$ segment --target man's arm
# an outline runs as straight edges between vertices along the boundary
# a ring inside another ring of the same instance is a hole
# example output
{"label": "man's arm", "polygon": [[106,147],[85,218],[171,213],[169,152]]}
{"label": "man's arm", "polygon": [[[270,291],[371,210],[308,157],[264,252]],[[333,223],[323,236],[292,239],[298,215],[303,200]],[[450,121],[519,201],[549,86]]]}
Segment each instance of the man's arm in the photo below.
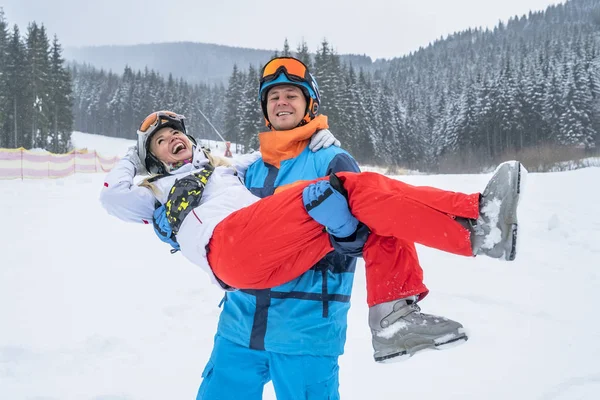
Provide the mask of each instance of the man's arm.
{"label": "man's arm", "polygon": [[[339,253],[348,256],[357,257],[361,257],[363,247],[370,234],[370,230],[366,225],[359,223],[356,231],[350,236],[343,238],[338,238],[330,235],[330,241],[335,250]],[[346,171],[349,172],[360,172],[360,168],[354,159],[348,153],[340,153],[333,158],[329,164],[326,175],[329,175],[333,173]]]}

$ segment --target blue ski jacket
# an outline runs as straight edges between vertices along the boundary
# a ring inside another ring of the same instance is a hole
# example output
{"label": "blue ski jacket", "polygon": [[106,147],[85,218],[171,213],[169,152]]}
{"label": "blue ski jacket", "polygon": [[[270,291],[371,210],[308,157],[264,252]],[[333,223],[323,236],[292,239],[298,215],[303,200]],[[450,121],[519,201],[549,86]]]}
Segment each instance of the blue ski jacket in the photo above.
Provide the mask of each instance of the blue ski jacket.
{"label": "blue ski jacket", "polygon": [[[222,303],[223,307],[219,322],[217,334],[237,344],[254,349],[293,355],[308,355],[337,356],[343,353],[346,338],[347,318],[356,262],[355,258],[332,251],[308,271],[295,280],[271,289],[261,290],[241,290],[227,293]],[[360,172],[357,163],[346,151],[334,146],[313,153],[305,146],[297,149],[297,154],[284,154],[283,158],[269,164],[262,158],[250,166],[246,173],[245,184],[256,196],[263,197],[271,195],[280,187],[302,180],[309,180],[342,171]],[[345,254],[359,255],[368,235],[368,230],[363,225],[355,236],[340,243],[332,241],[333,246]]]}

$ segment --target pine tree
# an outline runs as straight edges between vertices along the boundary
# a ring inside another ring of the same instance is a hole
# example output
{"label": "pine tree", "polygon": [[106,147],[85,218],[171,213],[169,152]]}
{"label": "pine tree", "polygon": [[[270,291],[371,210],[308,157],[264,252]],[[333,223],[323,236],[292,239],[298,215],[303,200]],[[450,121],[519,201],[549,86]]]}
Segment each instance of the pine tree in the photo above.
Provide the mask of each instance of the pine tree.
{"label": "pine tree", "polygon": [[435,165],[438,165],[440,157],[445,153],[449,120],[447,117],[450,113],[447,112],[448,105],[446,92],[442,91],[438,99],[434,109],[432,109],[432,117],[434,121],[432,128],[432,154]]}
{"label": "pine tree", "polygon": [[351,153],[359,162],[368,163],[373,163],[375,158],[375,151],[373,141],[375,133],[378,129],[378,124],[381,119],[379,111],[375,106],[375,99],[377,92],[365,71],[361,69],[358,76],[357,83],[358,106],[355,119],[347,120],[357,127],[353,128],[356,132],[356,143],[342,143],[342,147],[351,149]]}
{"label": "pine tree", "polygon": [[412,146],[411,138],[410,138],[405,130],[406,120],[405,110],[400,101],[394,96],[392,107],[391,123],[392,123],[396,132],[396,137],[394,142],[390,148],[391,158],[393,165],[397,166],[413,164],[415,163],[419,156],[419,154],[415,151],[417,146]]}
{"label": "pine tree", "polygon": [[544,101],[546,94],[546,82],[547,78],[543,78],[544,70],[548,73],[547,69],[538,65],[537,68],[531,68],[528,72],[529,79],[526,79],[520,106],[523,114],[523,128],[527,135],[527,140],[523,143],[523,147],[539,146],[542,143],[547,142],[548,138],[549,127],[544,119]]}
{"label": "pine tree", "polygon": [[143,77],[139,69],[135,74],[133,81],[133,86],[131,94],[131,106],[130,104],[132,115],[131,114],[133,126],[131,126],[131,130],[132,134],[137,136],[136,132],[139,125],[143,120],[151,111],[146,111],[151,107],[147,106],[144,108],[146,102],[146,98],[144,96],[144,84]]}
{"label": "pine tree", "polygon": [[26,76],[24,67],[25,63],[25,46],[21,38],[18,26],[14,25],[12,36],[8,45],[5,72],[6,70],[7,94],[7,118],[5,126],[10,133],[9,138],[9,147],[15,148],[31,145],[23,140],[25,137],[24,132],[26,128],[25,115],[26,96],[28,87],[28,82]]}
{"label": "pine tree", "polygon": [[68,151],[70,147],[70,141],[73,124],[72,99],[72,85],[71,78],[68,71],[65,67],[61,47],[55,35],[53,42],[51,51],[49,89],[49,118],[51,123],[49,133],[49,137],[48,150],[55,153],[60,153]]}
{"label": "pine tree", "polygon": [[112,97],[108,104],[108,109],[110,114],[109,125],[109,130],[117,137],[127,137],[127,133],[132,131],[130,129],[131,116],[132,112],[131,105],[131,100],[130,96],[132,91],[132,85],[134,76],[132,70],[126,65],[123,76],[119,80],[118,86],[112,94]]}
{"label": "pine tree", "polygon": [[559,140],[559,136],[560,118],[565,109],[563,91],[560,77],[558,71],[555,70],[551,72],[550,78],[546,83],[543,105],[543,118],[548,128],[547,137],[549,140],[547,143],[557,144]]}
{"label": "pine tree", "polygon": [[157,95],[155,91],[155,85],[159,79],[158,75],[154,70],[150,70],[146,67],[143,74],[141,88],[142,97],[143,101],[141,102],[140,107],[145,112],[143,113],[147,115],[154,110],[154,107],[156,103],[155,99]]}
{"label": "pine tree", "polygon": [[363,157],[358,146],[360,133],[358,122],[359,117],[362,113],[360,104],[358,83],[356,74],[351,64],[348,69],[344,71],[344,84],[341,97],[342,100],[341,107],[344,117],[340,123],[340,131],[335,131],[341,140],[344,140],[344,148],[356,157]]}
{"label": "pine tree", "polygon": [[409,143],[410,147],[404,150],[412,156],[407,159],[408,167],[417,169],[422,168],[431,162],[432,144],[432,136],[426,133],[426,120],[424,115],[418,111],[421,109],[414,89],[408,92],[408,98],[406,102],[406,116],[404,130],[411,139]]}
{"label": "pine tree", "polygon": [[518,103],[518,89],[511,62],[510,61],[510,56],[506,55],[506,59],[505,64],[499,76],[498,85],[499,92],[496,104],[497,118],[499,122],[499,129],[496,143],[494,147],[494,154],[499,155],[504,153],[509,150],[514,149],[521,125],[521,115]]}
{"label": "pine tree", "polygon": [[180,78],[177,82],[176,89],[177,96],[174,110],[185,116],[187,120],[186,123],[191,126],[193,124],[197,121],[197,112],[192,106],[192,91],[189,85]]}
{"label": "pine tree", "polygon": [[451,98],[445,101],[440,101],[438,111],[440,115],[439,120],[434,126],[432,141],[434,143],[433,156],[437,164],[456,155],[459,150],[458,144],[460,139],[460,134],[457,120],[460,113],[460,103],[459,99]]}
{"label": "pine tree", "polygon": [[4,16],[3,8],[0,8],[0,147],[8,147],[10,142],[9,130],[7,129],[6,124],[8,118],[9,98],[7,76],[7,64],[9,40],[8,28]]}
{"label": "pine tree", "polygon": [[572,78],[567,83],[565,100],[566,108],[559,120],[560,128],[560,143],[565,145],[588,149],[595,147],[595,133],[592,128],[591,109],[592,94],[591,94],[588,76],[584,68],[583,60],[578,57],[573,66],[572,73]]}
{"label": "pine tree", "polygon": [[245,79],[243,93],[243,101],[244,106],[242,110],[241,123],[240,130],[245,153],[252,149],[257,150],[259,146],[258,141],[258,133],[264,125],[264,117],[259,103],[257,100],[257,95],[259,83],[258,73],[254,66],[250,65]]}
{"label": "pine tree", "polygon": [[321,103],[320,112],[328,116],[330,128],[336,133],[343,117],[341,107],[341,101],[340,97],[342,90],[344,84],[339,56],[332,51],[328,43],[325,39],[315,57],[314,70],[314,75],[318,83],[321,97]]}
{"label": "pine tree", "polygon": [[48,92],[50,68],[50,45],[43,25],[39,27],[34,21],[28,27],[26,38],[26,63],[25,68],[27,81],[29,82],[27,94],[28,99],[26,104],[27,128],[25,132],[25,140],[29,147],[38,147],[45,148],[48,144],[48,131],[49,121],[48,117],[49,113],[48,108]]}
{"label": "pine tree", "polygon": [[[225,138],[233,142],[238,146],[241,138],[240,115],[240,105],[242,102],[243,82],[244,83],[243,77],[238,68],[237,65],[234,65],[233,72],[229,79],[229,83],[225,98],[225,127],[224,134]],[[235,152],[240,153],[236,147]]]}
{"label": "pine tree", "polygon": [[384,87],[378,92],[377,105],[379,113],[384,117],[381,121],[380,126],[375,136],[376,140],[372,141],[375,151],[375,156],[374,161],[379,165],[390,165],[397,164],[396,159],[400,159],[396,153],[399,151],[398,141],[400,127],[395,124],[399,120],[395,114],[394,99],[388,87]]}
{"label": "pine tree", "polygon": [[296,58],[303,62],[308,68],[311,72],[312,70],[312,62],[308,47],[306,42],[303,40],[297,47]]}
{"label": "pine tree", "polygon": [[[600,47],[596,45],[594,40],[590,36],[586,48],[586,57],[585,62],[590,88],[590,92],[592,97],[591,108],[591,120],[592,128],[595,133],[594,141],[596,149],[600,148]],[[597,13],[600,17],[600,6],[597,9]]]}
{"label": "pine tree", "polygon": [[118,136],[131,138],[136,138],[136,132],[131,128],[137,124],[139,124],[141,120],[134,120],[134,94],[136,82],[134,70],[126,66],[126,71],[123,73],[120,91],[122,89],[124,102],[122,103],[121,116],[121,126],[120,124],[121,134]]}
{"label": "pine tree", "polygon": [[478,100],[478,87],[475,82],[472,82],[466,86],[459,100],[459,110],[456,118],[455,125],[458,135],[456,145],[458,149],[465,150],[470,154],[477,152],[483,147],[481,141],[479,115],[480,117],[480,104]]}
{"label": "pine tree", "polygon": [[284,43],[283,50],[281,56],[284,57],[290,57],[292,56],[287,38],[285,38]]}
{"label": "pine tree", "polygon": [[168,78],[164,87],[164,90],[161,99],[160,105],[157,109],[175,110],[178,96],[177,91],[175,79],[174,79],[172,74],[169,74]]}

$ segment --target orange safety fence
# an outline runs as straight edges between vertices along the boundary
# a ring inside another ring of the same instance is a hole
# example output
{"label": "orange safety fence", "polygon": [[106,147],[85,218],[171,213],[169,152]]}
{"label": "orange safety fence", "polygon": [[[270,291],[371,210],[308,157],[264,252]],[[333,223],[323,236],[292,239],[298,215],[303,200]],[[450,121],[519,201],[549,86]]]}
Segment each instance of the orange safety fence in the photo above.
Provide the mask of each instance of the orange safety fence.
{"label": "orange safety fence", "polygon": [[84,173],[107,172],[111,170],[119,159],[119,157],[105,158],[94,151],[82,150],[76,150],[63,154],[55,154],[43,151],[31,151],[23,148],[13,149],[4,149],[0,148],[0,180],[5,179],[35,179],[62,178],[77,173]]}

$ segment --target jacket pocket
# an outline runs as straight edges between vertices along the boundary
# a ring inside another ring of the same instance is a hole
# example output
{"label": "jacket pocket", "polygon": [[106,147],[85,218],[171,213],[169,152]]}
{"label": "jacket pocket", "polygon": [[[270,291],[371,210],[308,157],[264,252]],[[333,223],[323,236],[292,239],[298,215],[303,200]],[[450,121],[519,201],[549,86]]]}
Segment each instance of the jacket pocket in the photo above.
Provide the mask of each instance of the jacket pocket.
{"label": "jacket pocket", "polygon": [[214,364],[209,360],[205,367],[203,372],[202,375],[202,382],[200,386],[196,400],[202,400],[208,389],[213,374]]}

